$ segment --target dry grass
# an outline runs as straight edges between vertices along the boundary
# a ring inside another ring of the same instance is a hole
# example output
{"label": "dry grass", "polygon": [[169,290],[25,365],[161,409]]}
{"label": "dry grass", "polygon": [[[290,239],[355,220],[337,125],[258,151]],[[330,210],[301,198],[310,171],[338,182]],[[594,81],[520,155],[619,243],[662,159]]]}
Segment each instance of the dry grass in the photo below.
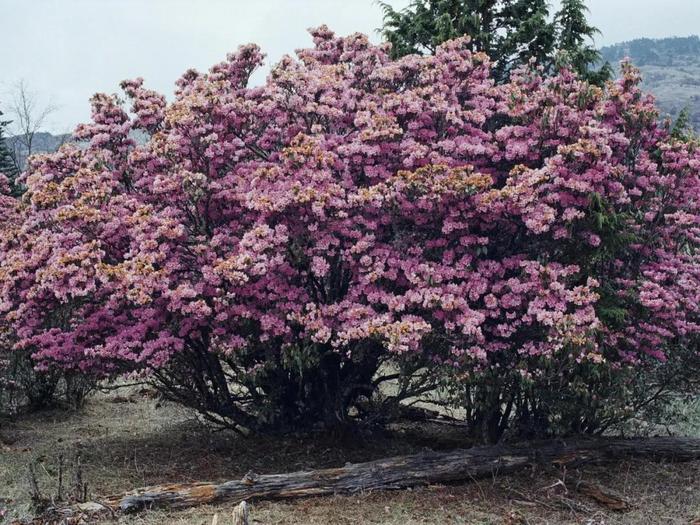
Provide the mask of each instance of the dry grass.
{"label": "dry grass", "polygon": [[[6,508],[8,518],[26,518],[32,515],[26,480],[27,463],[38,460],[37,475],[41,490],[47,495],[56,489],[58,455],[63,454],[67,462],[80,450],[91,497],[121,492],[135,487],[157,483],[235,479],[252,470],[260,474],[331,466],[420,450],[424,443],[410,436],[356,436],[340,440],[326,436],[243,439],[226,432],[213,432],[189,419],[189,415],[176,406],[143,397],[134,392],[94,396],[80,413],[48,412],[25,417],[1,428],[15,443],[0,449],[0,509]],[[700,462],[674,465],[642,461],[587,468],[574,472],[539,470],[451,486],[432,486],[413,490],[284,501],[254,503],[252,508],[253,524],[384,524],[388,525],[443,524],[676,524],[687,525],[700,516]],[[634,508],[625,514],[608,511],[581,494],[567,493],[557,481],[565,477],[596,481],[632,502]],[[133,525],[178,524],[209,524],[215,511],[227,516],[232,506],[223,505],[176,512],[153,511],[120,519],[120,523]]]}

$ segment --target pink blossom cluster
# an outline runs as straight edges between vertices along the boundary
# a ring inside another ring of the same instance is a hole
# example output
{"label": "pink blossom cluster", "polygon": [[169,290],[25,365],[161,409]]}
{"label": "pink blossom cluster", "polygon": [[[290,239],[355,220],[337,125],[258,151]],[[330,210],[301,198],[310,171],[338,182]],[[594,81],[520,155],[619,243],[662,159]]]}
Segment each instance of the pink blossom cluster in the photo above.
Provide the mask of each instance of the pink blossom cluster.
{"label": "pink blossom cluster", "polygon": [[[0,316],[16,335],[18,349],[30,349],[40,361],[110,373],[165,366],[176,354],[194,348],[225,356],[264,346],[258,365],[265,365],[265,356],[295,345],[320,345],[349,360],[369,341],[378,342],[389,355],[422,354],[453,366],[520,366],[524,361],[573,351],[579,360],[635,362],[649,355],[659,359],[699,333],[700,152],[692,145],[674,141],[659,120],[651,98],[640,92],[638,73],[626,65],[621,79],[600,90],[566,71],[546,79],[534,68],[519,71],[504,86],[493,83],[487,55],[469,52],[466,37],[442,44],[434,56],[408,56],[392,62],[386,45],[374,45],[361,33],[340,38],[324,27],[312,31],[314,46],[281,59],[262,86],[249,86],[249,77],[264,59],[256,45],[244,46],[205,73],[189,71],[179,80],[173,102],[143,87],[142,78],[121,83],[132,104],[130,114],[116,96],[100,94],[92,98],[93,120],[76,131],[85,146],[65,145],[57,153],[33,158],[26,176],[27,194],[14,206],[3,206],[0,270]],[[136,129],[149,135],[141,146],[130,138]]]}

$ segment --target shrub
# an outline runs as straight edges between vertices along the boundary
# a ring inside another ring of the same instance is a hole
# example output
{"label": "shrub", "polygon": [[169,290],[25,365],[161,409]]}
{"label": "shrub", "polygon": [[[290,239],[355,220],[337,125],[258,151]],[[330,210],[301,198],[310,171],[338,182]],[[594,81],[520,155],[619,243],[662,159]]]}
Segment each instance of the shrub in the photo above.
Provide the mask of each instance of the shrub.
{"label": "shrub", "polygon": [[[264,58],[256,46],[245,46],[205,73],[189,71],[180,79],[173,103],[144,87],[141,79],[121,83],[132,104],[130,117],[116,96],[95,95],[92,122],[75,130],[86,147],[64,146],[58,153],[32,159],[14,236],[3,240],[0,311],[18,338],[16,351],[29,351],[41,363],[108,376],[146,370],[169,396],[232,428],[259,430],[343,424],[372,405],[383,382],[398,378],[401,387],[389,402],[416,395],[443,381],[458,382],[476,434],[496,441],[510,423],[547,432],[561,424],[561,410],[549,401],[563,386],[576,404],[570,426],[585,431],[592,397],[583,392],[583,382],[600,376],[601,394],[614,385],[604,374],[638,370],[664,360],[682,345],[696,349],[698,290],[698,153],[694,145],[673,140],[658,124],[652,99],[640,94],[638,73],[626,66],[621,79],[600,90],[565,72],[545,80],[535,68],[521,70],[504,86],[492,83],[488,56],[470,52],[465,38],[444,43],[433,56],[390,60],[386,46],[374,46],[361,34],[339,39],[324,27],[312,31],[315,47],[281,59],[262,86],[248,87],[249,76]],[[149,138],[139,146],[131,137],[136,129]]]}
{"label": "shrub", "polygon": [[0,415],[15,415],[21,412],[32,412],[48,408],[61,407],[76,409],[82,408],[89,393],[93,391],[96,385],[96,378],[91,375],[63,369],[54,365],[37,368],[37,364],[28,352],[10,350],[8,346],[2,346],[0,350]]}
{"label": "shrub", "polygon": [[[459,392],[469,410],[475,409],[472,429],[490,441],[497,440],[511,423],[527,434],[603,432],[687,384],[689,370],[697,370],[698,188],[699,155],[696,143],[678,141],[659,125],[652,98],[640,93],[638,71],[623,63],[622,78],[600,91],[564,74],[548,81],[524,70],[506,87],[512,124],[495,132],[507,143],[519,143],[527,164],[511,170],[498,196],[519,201],[521,223],[510,226],[511,238],[489,237],[488,248],[492,253],[526,252],[528,258],[573,269],[569,275],[540,270],[534,290],[521,278],[515,282],[500,273],[490,294],[484,291],[485,305],[493,313],[482,326],[495,351],[477,345],[474,355],[459,349],[454,364],[467,374],[467,390]],[[581,319],[586,303],[593,307],[591,318]],[[523,294],[535,291],[536,297],[523,298]],[[516,344],[503,344],[503,335]]]}
{"label": "shrub", "polygon": [[[95,377],[82,373],[63,368],[47,361],[40,363],[33,358],[31,348],[13,349],[17,340],[17,335],[13,330],[10,318],[6,317],[0,325],[0,414],[11,415],[21,411],[34,411],[52,407],[61,402],[72,408],[79,408],[83,405],[86,395],[95,387]],[[0,173],[0,253],[7,253],[12,247],[20,230],[20,203],[14,198],[9,196],[10,186],[4,176]]]}

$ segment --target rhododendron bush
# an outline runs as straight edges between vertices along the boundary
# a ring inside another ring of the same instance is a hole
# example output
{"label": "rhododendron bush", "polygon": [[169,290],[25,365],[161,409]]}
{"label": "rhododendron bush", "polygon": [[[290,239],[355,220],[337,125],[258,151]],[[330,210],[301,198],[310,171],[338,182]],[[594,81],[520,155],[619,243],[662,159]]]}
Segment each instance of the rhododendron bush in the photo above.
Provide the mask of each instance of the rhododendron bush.
{"label": "rhododendron bush", "polygon": [[[231,427],[254,429],[336,423],[367,414],[373,400],[414,396],[447,381],[458,391],[471,421],[496,440],[513,416],[550,421],[556,417],[537,394],[556,379],[561,387],[620,371],[660,365],[678,349],[693,348],[698,331],[700,155],[694,145],[672,140],[666,128],[658,125],[652,100],[640,92],[637,71],[626,65],[621,79],[600,90],[566,71],[545,80],[533,64],[497,87],[491,79],[488,56],[468,51],[466,38],[447,42],[432,56],[390,60],[387,45],[375,46],[359,34],[340,39],[324,27],[312,31],[315,46],[279,61],[262,86],[251,86],[248,79],[264,58],[256,45],[244,46],[204,74],[189,70],[180,78],[173,102],[144,87],[141,79],[121,83],[131,108],[114,95],[94,96],[92,121],[75,130],[85,146],[67,145],[55,154],[33,158],[26,178],[27,190],[2,241],[0,312],[16,339],[15,351],[31,352],[40,364],[111,376],[134,372],[148,373],[170,396]],[[148,135],[143,145],[133,141],[134,130]]]}
{"label": "rhododendron bush", "polygon": [[[0,319],[0,414],[12,414],[24,409],[37,410],[49,407],[59,401],[71,407],[76,408],[82,405],[88,392],[94,387],[94,376],[70,368],[63,369],[58,366],[43,364],[40,369],[36,368],[37,361],[32,356],[33,347],[28,347],[23,350],[15,347],[18,339],[9,318]],[[7,177],[0,173],[0,252],[3,256],[13,250],[22,233],[24,208],[12,194],[12,189]]]}

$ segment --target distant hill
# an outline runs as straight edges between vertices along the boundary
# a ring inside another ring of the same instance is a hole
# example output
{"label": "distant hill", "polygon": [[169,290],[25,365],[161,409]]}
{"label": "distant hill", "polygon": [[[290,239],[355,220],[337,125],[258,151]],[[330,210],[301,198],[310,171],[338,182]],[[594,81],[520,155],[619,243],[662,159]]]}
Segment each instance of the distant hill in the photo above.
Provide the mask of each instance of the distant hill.
{"label": "distant hill", "polygon": [[644,88],[656,95],[657,103],[662,113],[675,119],[684,107],[689,107],[690,120],[695,130],[700,131],[700,36],[660,38],[658,39],[643,38],[604,47],[600,50],[603,59],[611,63],[615,68],[619,68],[620,61],[627,57],[642,71]]}
{"label": "distant hill", "polygon": [[[56,151],[61,145],[70,140],[70,135],[66,134],[54,135],[48,132],[36,132],[33,138],[32,148],[34,153],[43,153]],[[19,142],[19,136],[11,136],[6,139],[9,146],[14,148]]]}
{"label": "distant hill", "polygon": [[[69,134],[54,135],[48,132],[36,132],[33,138],[32,145],[32,153],[43,153],[54,152],[63,144],[71,140]],[[26,154],[23,144],[18,136],[11,136],[6,138],[6,143],[11,150],[18,152],[22,166],[26,160]]]}
{"label": "distant hill", "polygon": [[[78,142],[73,139],[70,134],[66,134],[54,135],[48,132],[38,132],[33,136],[32,149],[32,154],[52,153],[58,150],[61,145],[72,141],[80,146],[86,144],[83,142]],[[19,136],[11,136],[6,138],[6,142],[11,149],[17,152],[20,159],[21,166],[25,166],[26,159],[27,157],[23,142]],[[143,144],[147,142],[148,138],[147,134],[139,130],[130,131],[130,137],[138,144]]]}

